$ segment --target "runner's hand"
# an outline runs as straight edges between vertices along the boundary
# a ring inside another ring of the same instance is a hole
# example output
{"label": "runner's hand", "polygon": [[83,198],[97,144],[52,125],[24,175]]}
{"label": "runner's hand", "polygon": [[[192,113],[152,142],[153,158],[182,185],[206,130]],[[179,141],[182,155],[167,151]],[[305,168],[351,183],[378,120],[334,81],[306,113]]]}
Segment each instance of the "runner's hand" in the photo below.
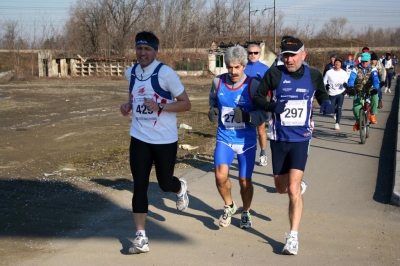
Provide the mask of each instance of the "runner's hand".
{"label": "runner's hand", "polygon": [[376,89],[372,89],[370,92],[371,95],[375,95],[378,94],[378,90]]}
{"label": "runner's hand", "polygon": [[234,108],[234,119],[237,123],[246,122],[250,122],[250,114],[248,112],[242,111],[244,110],[239,107],[235,107],[237,108]]}
{"label": "runner's hand", "polygon": [[130,103],[126,103],[124,105],[123,103],[120,107],[120,110],[123,116],[125,116],[129,115],[129,113],[132,109],[132,104]]}
{"label": "runner's hand", "polygon": [[330,85],[328,84],[326,84],[325,87],[327,91],[330,89]]}
{"label": "runner's hand", "polygon": [[323,113],[323,115],[327,114],[331,114],[334,113],[334,109],[329,100],[324,100],[321,105],[320,109],[320,113]]}
{"label": "runner's hand", "polygon": [[356,92],[353,86],[349,86],[351,87],[348,87],[347,92],[347,93],[349,96],[353,96],[357,93]]}
{"label": "runner's hand", "polygon": [[345,82],[344,81],[343,86],[346,90],[348,88],[348,84]]}
{"label": "runner's hand", "polygon": [[280,114],[284,112],[286,104],[288,101],[287,100],[280,102],[276,102],[273,107],[273,112],[278,113],[276,114]]}
{"label": "runner's hand", "polygon": [[210,122],[218,122],[219,115],[219,111],[217,107],[210,107],[210,109],[208,113],[208,117]]}

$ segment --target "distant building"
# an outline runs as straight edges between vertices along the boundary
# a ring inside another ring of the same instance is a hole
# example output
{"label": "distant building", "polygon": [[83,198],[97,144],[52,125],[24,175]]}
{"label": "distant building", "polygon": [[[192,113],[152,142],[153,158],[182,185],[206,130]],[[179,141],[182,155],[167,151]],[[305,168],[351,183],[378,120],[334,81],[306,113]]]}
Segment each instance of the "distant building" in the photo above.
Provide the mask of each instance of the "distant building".
{"label": "distant building", "polygon": [[56,77],[79,76],[123,76],[127,68],[135,63],[135,61],[129,61],[124,58],[109,59],[107,60],[99,58],[84,58],[77,54],[76,56],[70,57],[60,54],[53,50],[40,50],[38,53],[38,61],[39,77]]}

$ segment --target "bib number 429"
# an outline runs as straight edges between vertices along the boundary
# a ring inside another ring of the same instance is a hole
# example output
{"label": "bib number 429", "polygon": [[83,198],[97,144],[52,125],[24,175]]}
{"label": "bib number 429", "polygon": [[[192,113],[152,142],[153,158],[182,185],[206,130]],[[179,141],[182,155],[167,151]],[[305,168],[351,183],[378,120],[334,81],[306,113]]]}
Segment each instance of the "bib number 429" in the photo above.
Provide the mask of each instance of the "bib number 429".
{"label": "bib number 429", "polygon": [[140,114],[152,114],[153,112],[154,111],[150,111],[143,105],[137,105],[136,112]]}

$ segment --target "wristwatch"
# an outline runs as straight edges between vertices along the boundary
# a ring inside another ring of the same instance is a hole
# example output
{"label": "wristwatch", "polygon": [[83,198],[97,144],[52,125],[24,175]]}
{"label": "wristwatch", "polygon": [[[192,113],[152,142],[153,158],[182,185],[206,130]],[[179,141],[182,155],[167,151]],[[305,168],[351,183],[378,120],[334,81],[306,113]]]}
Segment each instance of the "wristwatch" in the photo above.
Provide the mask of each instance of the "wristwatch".
{"label": "wristwatch", "polygon": [[159,110],[157,111],[161,112],[163,110],[164,106],[162,103],[158,103]]}

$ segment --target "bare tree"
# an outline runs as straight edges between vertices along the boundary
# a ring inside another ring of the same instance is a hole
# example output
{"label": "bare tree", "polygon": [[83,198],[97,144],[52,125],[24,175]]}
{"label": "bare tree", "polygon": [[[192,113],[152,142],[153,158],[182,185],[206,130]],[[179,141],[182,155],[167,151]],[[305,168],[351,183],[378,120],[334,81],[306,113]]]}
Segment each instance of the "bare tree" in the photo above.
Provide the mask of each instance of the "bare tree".
{"label": "bare tree", "polygon": [[76,52],[85,55],[99,55],[102,49],[108,48],[102,41],[107,39],[105,33],[107,29],[107,22],[109,19],[108,13],[106,12],[107,8],[103,5],[102,5],[100,0],[85,0],[83,1],[78,1],[75,6],[71,7],[70,12],[70,18],[66,25],[66,35],[68,36],[67,41],[70,47],[75,47]]}
{"label": "bare tree", "polygon": [[247,23],[243,23],[244,21],[248,21],[248,15],[246,7],[248,2],[240,0],[214,0],[211,7],[210,13],[208,16],[208,28],[212,35],[216,37],[226,37],[231,41],[234,37],[241,36],[248,33],[248,27]]}
{"label": "bare tree", "polygon": [[7,21],[2,24],[3,31],[1,46],[5,49],[16,49],[17,45],[17,40],[19,37],[18,28],[17,30],[18,25],[18,21]]}
{"label": "bare tree", "polygon": [[104,5],[109,16],[108,23],[106,28],[108,36],[113,39],[114,49],[122,55],[124,55],[128,47],[128,44],[131,43],[134,35],[134,27],[145,10],[147,1],[143,0],[102,0],[102,5]]}
{"label": "bare tree", "polygon": [[341,17],[332,17],[329,22],[325,22],[322,28],[318,34],[318,38],[319,37],[330,39],[340,39],[346,37],[346,30],[345,32],[347,22],[347,18]]}

